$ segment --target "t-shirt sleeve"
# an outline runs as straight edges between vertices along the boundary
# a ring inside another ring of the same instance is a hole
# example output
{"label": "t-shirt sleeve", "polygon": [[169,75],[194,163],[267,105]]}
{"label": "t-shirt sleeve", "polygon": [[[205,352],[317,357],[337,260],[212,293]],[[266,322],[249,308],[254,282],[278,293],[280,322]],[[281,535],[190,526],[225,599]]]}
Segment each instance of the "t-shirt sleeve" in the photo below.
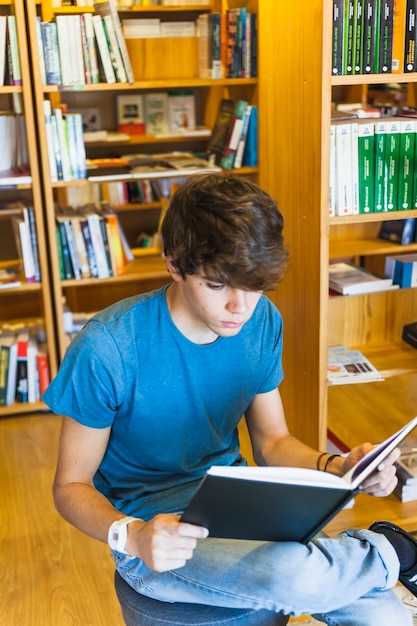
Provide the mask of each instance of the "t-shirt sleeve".
{"label": "t-shirt sleeve", "polygon": [[264,347],[263,361],[265,370],[263,379],[257,393],[266,393],[278,387],[281,383],[284,377],[282,362],[283,338],[283,323],[281,314],[269,300],[265,299],[267,303],[267,314],[265,323],[262,331],[263,336],[258,338]]}
{"label": "t-shirt sleeve", "polygon": [[123,360],[115,342],[105,326],[98,321],[90,320],[86,327],[73,339],[62,362],[58,373],[46,390],[42,399],[55,413],[71,417],[84,425],[99,428],[104,428],[112,425],[117,408],[120,404],[124,393],[126,376],[124,371]]}

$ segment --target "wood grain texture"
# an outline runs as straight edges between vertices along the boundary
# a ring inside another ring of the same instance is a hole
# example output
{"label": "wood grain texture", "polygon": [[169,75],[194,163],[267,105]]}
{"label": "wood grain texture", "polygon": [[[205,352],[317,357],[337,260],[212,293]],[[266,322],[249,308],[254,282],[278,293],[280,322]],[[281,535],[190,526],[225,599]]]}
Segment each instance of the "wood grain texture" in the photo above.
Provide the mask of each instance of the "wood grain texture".
{"label": "wood grain texture", "polygon": [[2,504],[0,516],[0,621],[9,626],[31,625],[35,626],[98,626],[105,625],[120,626],[124,624],[113,586],[113,560],[107,546],[84,535],[60,518],[53,505],[51,487],[55,465],[60,418],[48,413],[0,420],[0,497]]}

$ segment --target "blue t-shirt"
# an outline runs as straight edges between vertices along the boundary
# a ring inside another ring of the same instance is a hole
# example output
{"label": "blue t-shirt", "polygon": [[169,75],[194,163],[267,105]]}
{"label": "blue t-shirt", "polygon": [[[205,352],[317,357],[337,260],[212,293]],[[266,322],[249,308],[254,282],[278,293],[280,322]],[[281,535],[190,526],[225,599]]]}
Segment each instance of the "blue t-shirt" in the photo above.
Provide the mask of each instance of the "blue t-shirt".
{"label": "blue t-shirt", "polygon": [[274,390],[282,380],[282,321],[280,313],[266,296],[261,297],[251,318],[235,337],[221,337],[207,345],[196,344],[187,339],[173,323],[167,305],[166,286],[159,290],[125,299],[97,314],[75,338],[70,345],[57,375],[42,398],[55,413],[69,416],[84,425],[95,428],[112,427],[107,449],[95,478],[95,485],[117,508],[127,514],[149,519],[158,513],[183,511],[205,473],[211,465],[228,465],[246,462],[240,457],[237,424],[256,394]]}

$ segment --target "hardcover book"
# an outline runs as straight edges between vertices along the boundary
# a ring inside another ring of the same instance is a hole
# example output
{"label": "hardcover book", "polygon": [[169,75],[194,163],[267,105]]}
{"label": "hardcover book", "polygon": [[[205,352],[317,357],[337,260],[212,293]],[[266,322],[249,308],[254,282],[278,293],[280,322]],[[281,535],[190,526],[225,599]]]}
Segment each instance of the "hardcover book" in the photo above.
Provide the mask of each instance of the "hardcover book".
{"label": "hardcover book", "polygon": [[399,431],[373,449],[342,477],[314,470],[283,467],[214,466],[210,468],[181,518],[181,521],[202,526],[208,529],[211,537],[252,540],[308,542],[355,496],[361,484],[417,425],[417,416]]}

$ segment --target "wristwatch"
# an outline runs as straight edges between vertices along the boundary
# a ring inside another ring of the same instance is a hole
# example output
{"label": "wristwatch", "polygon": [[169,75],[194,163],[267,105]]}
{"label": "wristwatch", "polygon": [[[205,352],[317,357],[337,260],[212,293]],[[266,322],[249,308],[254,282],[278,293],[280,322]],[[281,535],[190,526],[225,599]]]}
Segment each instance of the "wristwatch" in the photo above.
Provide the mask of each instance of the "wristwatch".
{"label": "wristwatch", "polygon": [[124,554],[128,554],[126,551],[126,546],[128,533],[127,528],[128,524],[138,519],[134,517],[128,516],[113,522],[109,528],[108,535],[108,543],[110,548]]}

